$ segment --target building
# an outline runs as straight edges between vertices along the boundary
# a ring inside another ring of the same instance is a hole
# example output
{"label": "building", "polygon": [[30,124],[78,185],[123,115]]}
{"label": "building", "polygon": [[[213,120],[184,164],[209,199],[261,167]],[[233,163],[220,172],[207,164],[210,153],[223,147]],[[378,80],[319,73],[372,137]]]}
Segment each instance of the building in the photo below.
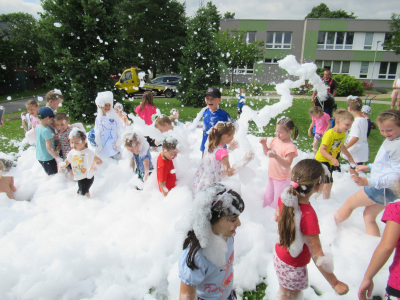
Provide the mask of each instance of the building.
{"label": "building", "polygon": [[[265,53],[264,61],[257,62],[253,65],[241,67],[234,71],[234,82],[247,82],[252,79],[257,79],[264,83],[280,82],[285,75],[285,71],[278,68],[277,61],[290,54],[294,55],[300,63],[313,62],[320,67],[330,69],[333,74],[348,74],[360,80],[371,82],[376,86],[391,87],[400,72],[400,56],[391,51],[386,50],[381,46],[389,34],[389,20],[343,19],[316,19],[294,20],[247,20],[223,19],[220,26],[222,30],[235,29],[247,31],[244,41],[250,43],[256,40],[264,41]],[[226,69],[221,80],[231,80]]]}

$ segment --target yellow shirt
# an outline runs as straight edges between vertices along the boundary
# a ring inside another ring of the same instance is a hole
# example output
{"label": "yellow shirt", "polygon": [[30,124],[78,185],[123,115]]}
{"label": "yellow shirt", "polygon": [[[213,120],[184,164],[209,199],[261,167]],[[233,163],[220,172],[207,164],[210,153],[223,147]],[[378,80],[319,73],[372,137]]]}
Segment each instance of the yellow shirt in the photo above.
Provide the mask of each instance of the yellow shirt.
{"label": "yellow shirt", "polygon": [[336,158],[345,140],[345,132],[338,133],[333,130],[334,129],[329,129],[323,136],[322,140],[321,145],[315,157],[316,160],[322,162],[328,162],[332,166],[332,162],[327,158],[322,155],[320,151],[322,145],[326,145],[328,149],[326,149],[329,154],[335,158]]}

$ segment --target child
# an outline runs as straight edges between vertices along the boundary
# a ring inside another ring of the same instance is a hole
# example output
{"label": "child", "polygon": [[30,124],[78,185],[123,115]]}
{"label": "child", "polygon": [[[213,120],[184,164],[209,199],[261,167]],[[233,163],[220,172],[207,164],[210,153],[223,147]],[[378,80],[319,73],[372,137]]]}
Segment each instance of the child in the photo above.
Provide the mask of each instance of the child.
{"label": "child", "polygon": [[396,188],[396,183],[400,176],[400,111],[396,110],[386,110],[379,114],[377,121],[381,134],[386,138],[379,150],[373,164],[356,166],[356,171],[361,172],[371,171],[370,178],[355,176],[351,177],[358,186],[365,186],[363,188],[347,199],[343,206],[336,212],[335,219],[337,223],[342,222],[349,218],[353,210],[359,207],[365,207],[364,214],[364,220],[367,234],[375,236],[380,236],[380,232],[375,220],[378,214],[383,210],[385,205],[394,201],[397,197],[391,190]]}
{"label": "child", "polygon": [[17,190],[15,186],[14,185],[14,178],[11,176],[2,176],[2,174],[5,170],[5,167],[2,161],[0,161],[0,193],[6,193],[9,199],[14,199],[13,192],[16,192]]}
{"label": "child", "polygon": [[[348,151],[352,156],[357,165],[365,164],[368,160],[369,151],[368,150],[369,148],[367,136],[368,128],[368,121],[362,116],[361,109],[362,105],[362,101],[359,97],[355,97],[349,96],[347,103],[348,111],[354,116],[354,121],[351,127],[347,142],[346,147]],[[352,174],[356,174],[355,170],[350,169]]]}
{"label": "child", "polygon": [[369,115],[372,114],[372,110],[370,106],[368,105],[364,105],[361,110],[362,116],[367,119],[368,125],[367,137],[369,137],[371,129],[373,129],[375,128],[375,124],[371,121]]}
{"label": "child", "polygon": [[25,131],[28,131],[37,126],[40,122],[38,117],[37,116],[38,111],[39,107],[36,101],[34,100],[29,100],[25,105],[28,112],[29,113],[22,113],[21,116],[22,121],[22,125]]}
{"label": "child", "polygon": [[63,101],[63,97],[60,90],[56,89],[55,89],[48,92],[45,97],[46,102],[46,106],[51,108],[53,111],[55,113]]}
{"label": "child", "polygon": [[323,137],[320,147],[316,155],[315,154],[315,159],[325,165],[329,169],[330,174],[325,177],[325,184],[323,190],[323,199],[329,199],[333,181],[332,176],[333,167],[339,167],[340,164],[337,158],[336,158],[341,150],[351,164],[353,164],[352,169],[356,168],[355,167],[355,163],[351,155],[344,144],[346,133],[352,125],[354,118],[352,114],[344,109],[339,109],[334,112],[335,122],[335,126],[327,131]]}
{"label": "child", "polygon": [[160,192],[165,196],[167,196],[170,190],[176,186],[176,175],[174,171],[173,173],[174,168],[173,161],[172,161],[177,155],[179,151],[176,149],[178,142],[175,138],[167,137],[164,141],[162,145],[162,150],[157,160],[157,179],[159,186]]}
{"label": "child", "polygon": [[280,300],[303,299],[300,292],[308,287],[308,282],[307,265],[312,257],[316,266],[338,295],[343,295],[347,293],[349,289],[347,285],[337,279],[333,272],[333,262],[323,254],[319,237],[320,232],[317,215],[314,210],[309,201],[312,194],[320,192],[323,183],[324,170],[320,162],[312,159],[305,159],[298,162],[294,167],[291,176],[291,186],[286,188],[279,199],[279,203],[275,215],[278,222],[279,243],[275,244],[274,259],[274,267],[277,274],[280,289],[275,300]]}
{"label": "child", "polygon": [[205,149],[205,144],[207,140],[209,130],[216,125],[219,121],[224,122],[229,122],[234,123],[233,119],[230,116],[227,112],[219,108],[218,104],[221,102],[221,95],[220,91],[216,88],[209,88],[206,93],[205,97],[205,101],[208,107],[205,111],[203,115],[203,124],[204,122],[203,131],[203,137],[200,149],[200,151],[204,153]]}
{"label": "child", "polygon": [[92,185],[94,181],[93,173],[97,170],[97,166],[102,164],[102,160],[96,156],[95,152],[87,148],[86,137],[86,133],[83,131],[75,127],[72,130],[69,135],[72,150],[69,152],[64,164],[60,164],[60,169],[63,169],[71,164],[74,175],[74,180],[78,182],[78,189],[77,194],[83,196],[90,197],[89,189]]}
{"label": "child", "polygon": [[58,154],[54,150],[54,142],[53,135],[49,127],[53,122],[55,116],[53,111],[50,107],[44,106],[38,109],[38,116],[40,121],[40,125],[36,129],[36,157],[39,162],[42,166],[45,171],[48,175],[53,175],[57,173],[57,161],[62,161]]}
{"label": "child", "polygon": [[272,140],[269,149],[267,145],[267,138],[261,138],[260,141],[263,147],[264,154],[270,157],[268,169],[268,177],[269,175],[267,186],[264,195],[264,200],[263,207],[269,206],[276,208],[278,204],[278,199],[285,187],[289,186],[290,182],[290,174],[291,170],[290,167],[294,158],[298,156],[297,148],[293,143],[291,139],[291,135],[294,129],[295,130],[294,139],[297,139],[298,135],[298,129],[290,118],[282,118],[277,122],[276,129],[276,133],[277,137]]}
{"label": "child", "polygon": [[176,119],[173,117],[163,115],[160,116],[159,115],[155,121],[155,127],[161,131],[161,133],[164,133],[170,130],[173,130],[175,125],[176,126],[177,126]]}
{"label": "child", "polygon": [[215,183],[210,185],[194,199],[193,208],[192,212],[187,215],[189,220],[185,223],[190,226],[184,229],[187,236],[183,244],[183,251],[179,260],[179,278],[181,279],[179,300],[190,299],[221,299],[232,300],[236,299],[236,294],[233,288],[233,283],[234,241],[234,237],[236,230],[241,224],[239,216],[243,211],[245,207],[244,203],[240,195],[231,189],[227,189],[224,185]]}
{"label": "child", "polygon": [[195,195],[209,184],[221,182],[224,175],[231,177],[235,174],[245,165],[251,161],[254,157],[254,152],[248,152],[243,159],[243,162],[240,162],[232,166],[230,166],[228,150],[223,147],[225,144],[230,145],[234,138],[235,130],[235,124],[228,122],[223,122],[219,121],[215,126],[211,128],[208,138],[208,150],[204,153],[201,164],[196,173],[194,181],[194,189]]}
{"label": "child", "polygon": [[240,91],[241,94],[238,97],[238,119],[239,119],[242,112],[242,109],[245,104],[246,99],[245,98],[246,94],[246,90],[243,88],[241,88]]}
{"label": "child", "polygon": [[62,156],[65,160],[67,156],[71,149],[69,137],[70,132],[71,132],[74,127],[78,127],[80,130],[85,131],[82,124],[78,123],[70,125],[70,122],[67,114],[65,113],[57,113],[55,116],[55,120],[54,122],[56,126],[59,138],[59,145],[57,149],[55,150],[57,151],[61,150]]}
{"label": "child", "polygon": [[131,166],[133,170],[143,182],[145,182],[153,169],[151,157],[148,144],[145,138],[138,132],[129,133],[124,136],[124,146],[129,152],[133,153],[133,157],[131,159]]}
{"label": "child", "polygon": [[95,102],[98,108],[97,115],[95,121],[95,125],[94,132],[95,136],[96,152],[101,154],[107,157],[110,157],[117,160],[121,159],[120,147],[122,143],[122,136],[123,126],[120,119],[114,109],[112,104],[114,100],[113,95],[111,91],[107,91],[103,92],[99,92],[96,98]]}
{"label": "child", "polygon": [[179,111],[177,109],[173,108],[174,109],[171,109],[170,113],[170,117],[175,119],[178,127],[179,126],[181,125],[181,124],[179,120],[178,121],[179,117]]}
{"label": "child", "polygon": [[[156,114],[157,113],[157,109],[153,101],[153,95],[150,91],[146,91],[143,95],[141,104],[137,106],[134,112],[138,115],[140,116],[140,118],[144,120],[146,125],[150,125],[153,123],[152,120],[152,115]],[[161,145],[157,145],[154,139],[149,138],[151,137],[146,136],[146,138],[150,146],[153,147],[153,150],[157,151],[157,147]]]}
{"label": "child", "polygon": [[366,300],[366,292],[368,291],[367,296],[371,298],[372,291],[374,287],[373,278],[385,264],[392,254],[394,249],[396,250],[392,264],[389,269],[390,273],[386,289],[385,299],[390,300],[400,299],[400,283],[398,277],[400,270],[399,252],[400,248],[400,202],[395,202],[387,205],[382,217],[382,221],[386,224],[382,238],[373,255],[372,258],[359,289],[358,295],[360,300]]}
{"label": "child", "polygon": [[114,109],[115,111],[118,115],[121,120],[122,123],[124,127],[126,127],[130,125],[130,123],[127,117],[127,115],[124,111],[123,109],[123,105],[121,103],[117,102],[114,106]]}
{"label": "child", "polygon": [[318,149],[318,144],[327,130],[329,130],[331,126],[330,117],[327,113],[323,112],[321,107],[317,106],[313,106],[309,111],[309,114],[312,119],[311,125],[310,126],[308,130],[308,135],[312,137],[312,129],[315,125],[316,126],[313,144],[313,149],[314,155],[315,155]]}

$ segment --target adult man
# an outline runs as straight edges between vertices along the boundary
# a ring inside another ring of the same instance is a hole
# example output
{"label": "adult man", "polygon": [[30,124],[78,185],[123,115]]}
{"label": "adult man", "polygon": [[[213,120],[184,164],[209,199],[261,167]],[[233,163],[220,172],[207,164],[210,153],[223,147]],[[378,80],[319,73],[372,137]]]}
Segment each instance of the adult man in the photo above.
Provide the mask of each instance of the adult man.
{"label": "adult man", "polygon": [[325,70],[324,72],[323,79],[324,83],[327,87],[328,94],[328,98],[324,101],[320,101],[317,96],[317,101],[315,101],[315,99],[317,95],[317,91],[315,89],[313,92],[312,98],[312,102],[317,106],[318,106],[322,107],[324,112],[328,114],[332,117],[333,110],[336,106],[334,98],[336,96],[338,84],[335,80],[331,78],[331,74],[330,70]]}

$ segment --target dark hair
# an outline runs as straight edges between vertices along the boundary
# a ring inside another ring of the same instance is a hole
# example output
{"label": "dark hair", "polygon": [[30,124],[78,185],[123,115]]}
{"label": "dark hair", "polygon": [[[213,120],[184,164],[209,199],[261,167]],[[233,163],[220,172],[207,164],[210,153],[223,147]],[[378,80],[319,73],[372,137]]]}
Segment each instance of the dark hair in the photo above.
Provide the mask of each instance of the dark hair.
{"label": "dark hair", "polygon": [[153,94],[149,91],[145,91],[142,97],[142,102],[140,106],[140,111],[142,112],[144,107],[146,103],[152,106],[155,106],[153,100]]}
{"label": "dark hair", "polygon": [[[218,222],[218,220],[225,216],[229,218],[237,214],[229,208],[224,207],[222,201],[217,201],[219,197],[227,191],[227,188],[223,185],[219,183],[215,183],[207,186],[206,189],[218,187],[224,189],[212,196],[213,198],[211,210],[210,224],[212,225]],[[183,244],[183,249],[189,248],[188,255],[186,261],[187,266],[192,270],[199,269],[195,262],[195,256],[198,251],[201,247],[200,243],[193,230],[189,231],[185,240]],[[232,195],[232,204],[241,214],[245,207],[244,201],[238,193],[232,190],[230,190],[226,193]]]}
{"label": "dark hair", "polygon": [[167,137],[163,142],[162,147],[164,149],[168,151],[173,150],[175,150],[178,144],[178,140],[174,138]]}
{"label": "dark hair", "polygon": [[[324,176],[324,170],[321,163],[314,159],[305,159],[298,162],[293,168],[292,173],[291,180],[300,185],[296,188],[290,185],[290,194],[298,197],[300,193],[307,194],[313,191],[318,184],[323,182]],[[282,206],[282,210],[279,216],[278,221],[279,245],[288,248],[292,244],[295,239],[295,232],[294,209],[293,207],[288,207],[283,204]]]}
{"label": "dark hair", "polygon": [[79,138],[82,141],[80,142],[85,142],[85,147],[88,148],[88,145],[86,141],[86,133],[83,131],[79,129],[80,130],[75,131],[78,132],[72,136]]}
{"label": "dark hair", "polygon": [[296,140],[299,134],[298,131],[298,127],[294,125],[294,121],[287,117],[285,117],[278,120],[277,125],[284,125],[285,127],[288,131],[293,130],[294,130],[294,135],[293,139]]}

